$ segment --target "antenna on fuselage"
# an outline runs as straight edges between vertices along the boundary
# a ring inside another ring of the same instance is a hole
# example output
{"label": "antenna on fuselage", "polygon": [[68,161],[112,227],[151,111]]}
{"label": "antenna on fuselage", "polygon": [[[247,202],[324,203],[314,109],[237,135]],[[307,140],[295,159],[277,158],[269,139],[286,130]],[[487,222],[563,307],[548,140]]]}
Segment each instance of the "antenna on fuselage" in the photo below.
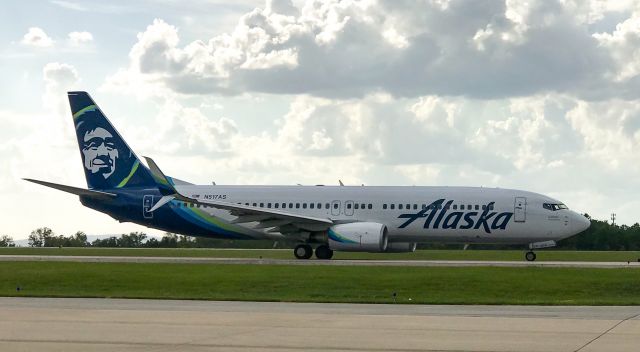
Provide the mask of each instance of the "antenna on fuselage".
{"label": "antenna on fuselage", "polygon": [[212,181],[212,185],[214,185],[215,187],[216,183],[215,181],[214,181]]}
{"label": "antenna on fuselage", "polygon": [[344,186],[343,182],[339,179],[339,184],[340,186]]}

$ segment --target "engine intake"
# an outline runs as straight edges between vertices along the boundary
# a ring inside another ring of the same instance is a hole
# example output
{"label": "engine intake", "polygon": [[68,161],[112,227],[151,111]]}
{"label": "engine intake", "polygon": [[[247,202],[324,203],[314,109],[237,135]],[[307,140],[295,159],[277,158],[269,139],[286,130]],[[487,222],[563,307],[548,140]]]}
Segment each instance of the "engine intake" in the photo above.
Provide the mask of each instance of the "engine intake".
{"label": "engine intake", "polygon": [[356,223],[342,224],[332,226],[328,231],[328,240],[329,246],[332,250],[356,252],[383,252],[387,249],[388,241],[387,229],[385,225],[371,222],[360,222]]}

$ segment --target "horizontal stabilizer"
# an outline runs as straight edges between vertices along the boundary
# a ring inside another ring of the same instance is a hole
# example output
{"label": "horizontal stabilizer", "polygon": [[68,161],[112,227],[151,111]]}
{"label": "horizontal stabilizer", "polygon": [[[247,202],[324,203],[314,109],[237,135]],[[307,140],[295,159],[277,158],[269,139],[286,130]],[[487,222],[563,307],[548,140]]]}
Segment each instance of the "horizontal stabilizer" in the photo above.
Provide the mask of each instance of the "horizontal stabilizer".
{"label": "horizontal stabilizer", "polygon": [[65,192],[73,194],[80,196],[87,196],[97,198],[112,198],[118,195],[111,193],[80,188],[64,185],[43,181],[25,178],[23,180],[38,184]]}
{"label": "horizontal stabilizer", "polygon": [[168,203],[174,199],[176,197],[171,195],[170,195],[168,196],[164,196],[147,212],[153,212],[162,206]]}

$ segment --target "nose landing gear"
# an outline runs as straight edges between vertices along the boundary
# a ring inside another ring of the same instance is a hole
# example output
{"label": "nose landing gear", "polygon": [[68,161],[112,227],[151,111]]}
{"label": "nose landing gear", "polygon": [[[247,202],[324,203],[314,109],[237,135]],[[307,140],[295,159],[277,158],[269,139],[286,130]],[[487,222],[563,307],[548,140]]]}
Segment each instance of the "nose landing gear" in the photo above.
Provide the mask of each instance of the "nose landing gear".
{"label": "nose landing gear", "polygon": [[536,259],[536,254],[532,251],[527,251],[525,255],[525,259],[530,262],[535,261]]}

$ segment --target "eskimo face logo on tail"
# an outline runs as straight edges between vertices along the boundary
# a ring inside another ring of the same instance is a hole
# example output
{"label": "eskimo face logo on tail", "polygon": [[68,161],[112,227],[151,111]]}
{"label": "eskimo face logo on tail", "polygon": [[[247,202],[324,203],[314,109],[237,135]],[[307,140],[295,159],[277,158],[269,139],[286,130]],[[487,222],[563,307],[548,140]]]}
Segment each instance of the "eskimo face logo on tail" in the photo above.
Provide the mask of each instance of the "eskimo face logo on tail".
{"label": "eskimo face logo on tail", "polygon": [[116,170],[116,163],[119,157],[119,152],[116,146],[113,134],[103,127],[97,127],[86,131],[82,136],[83,141],[82,150],[85,168],[90,171],[93,175],[98,174],[102,176],[106,179],[110,177]]}
{"label": "eskimo face logo on tail", "polygon": [[91,112],[82,116],[82,120],[76,122],[76,131],[81,152],[83,164],[88,181],[91,187],[96,188],[102,188],[121,187],[124,182],[131,178],[136,168],[135,157],[121,139],[110,124],[105,120],[94,115]]}
{"label": "eskimo face logo on tail", "polygon": [[498,213],[493,211],[495,201],[482,206],[482,212],[472,211],[465,212],[459,211],[448,212],[452,207],[453,200],[445,201],[445,199],[438,199],[418,212],[414,213],[401,214],[398,218],[407,219],[399,228],[404,228],[421,218],[425,218],[423,228],[441,229],[460,229],[464,230],[471,229],[478,229],[482,228],[486,233],[491,233],[492,230],[505,230],[514,213],[506,212]]}

